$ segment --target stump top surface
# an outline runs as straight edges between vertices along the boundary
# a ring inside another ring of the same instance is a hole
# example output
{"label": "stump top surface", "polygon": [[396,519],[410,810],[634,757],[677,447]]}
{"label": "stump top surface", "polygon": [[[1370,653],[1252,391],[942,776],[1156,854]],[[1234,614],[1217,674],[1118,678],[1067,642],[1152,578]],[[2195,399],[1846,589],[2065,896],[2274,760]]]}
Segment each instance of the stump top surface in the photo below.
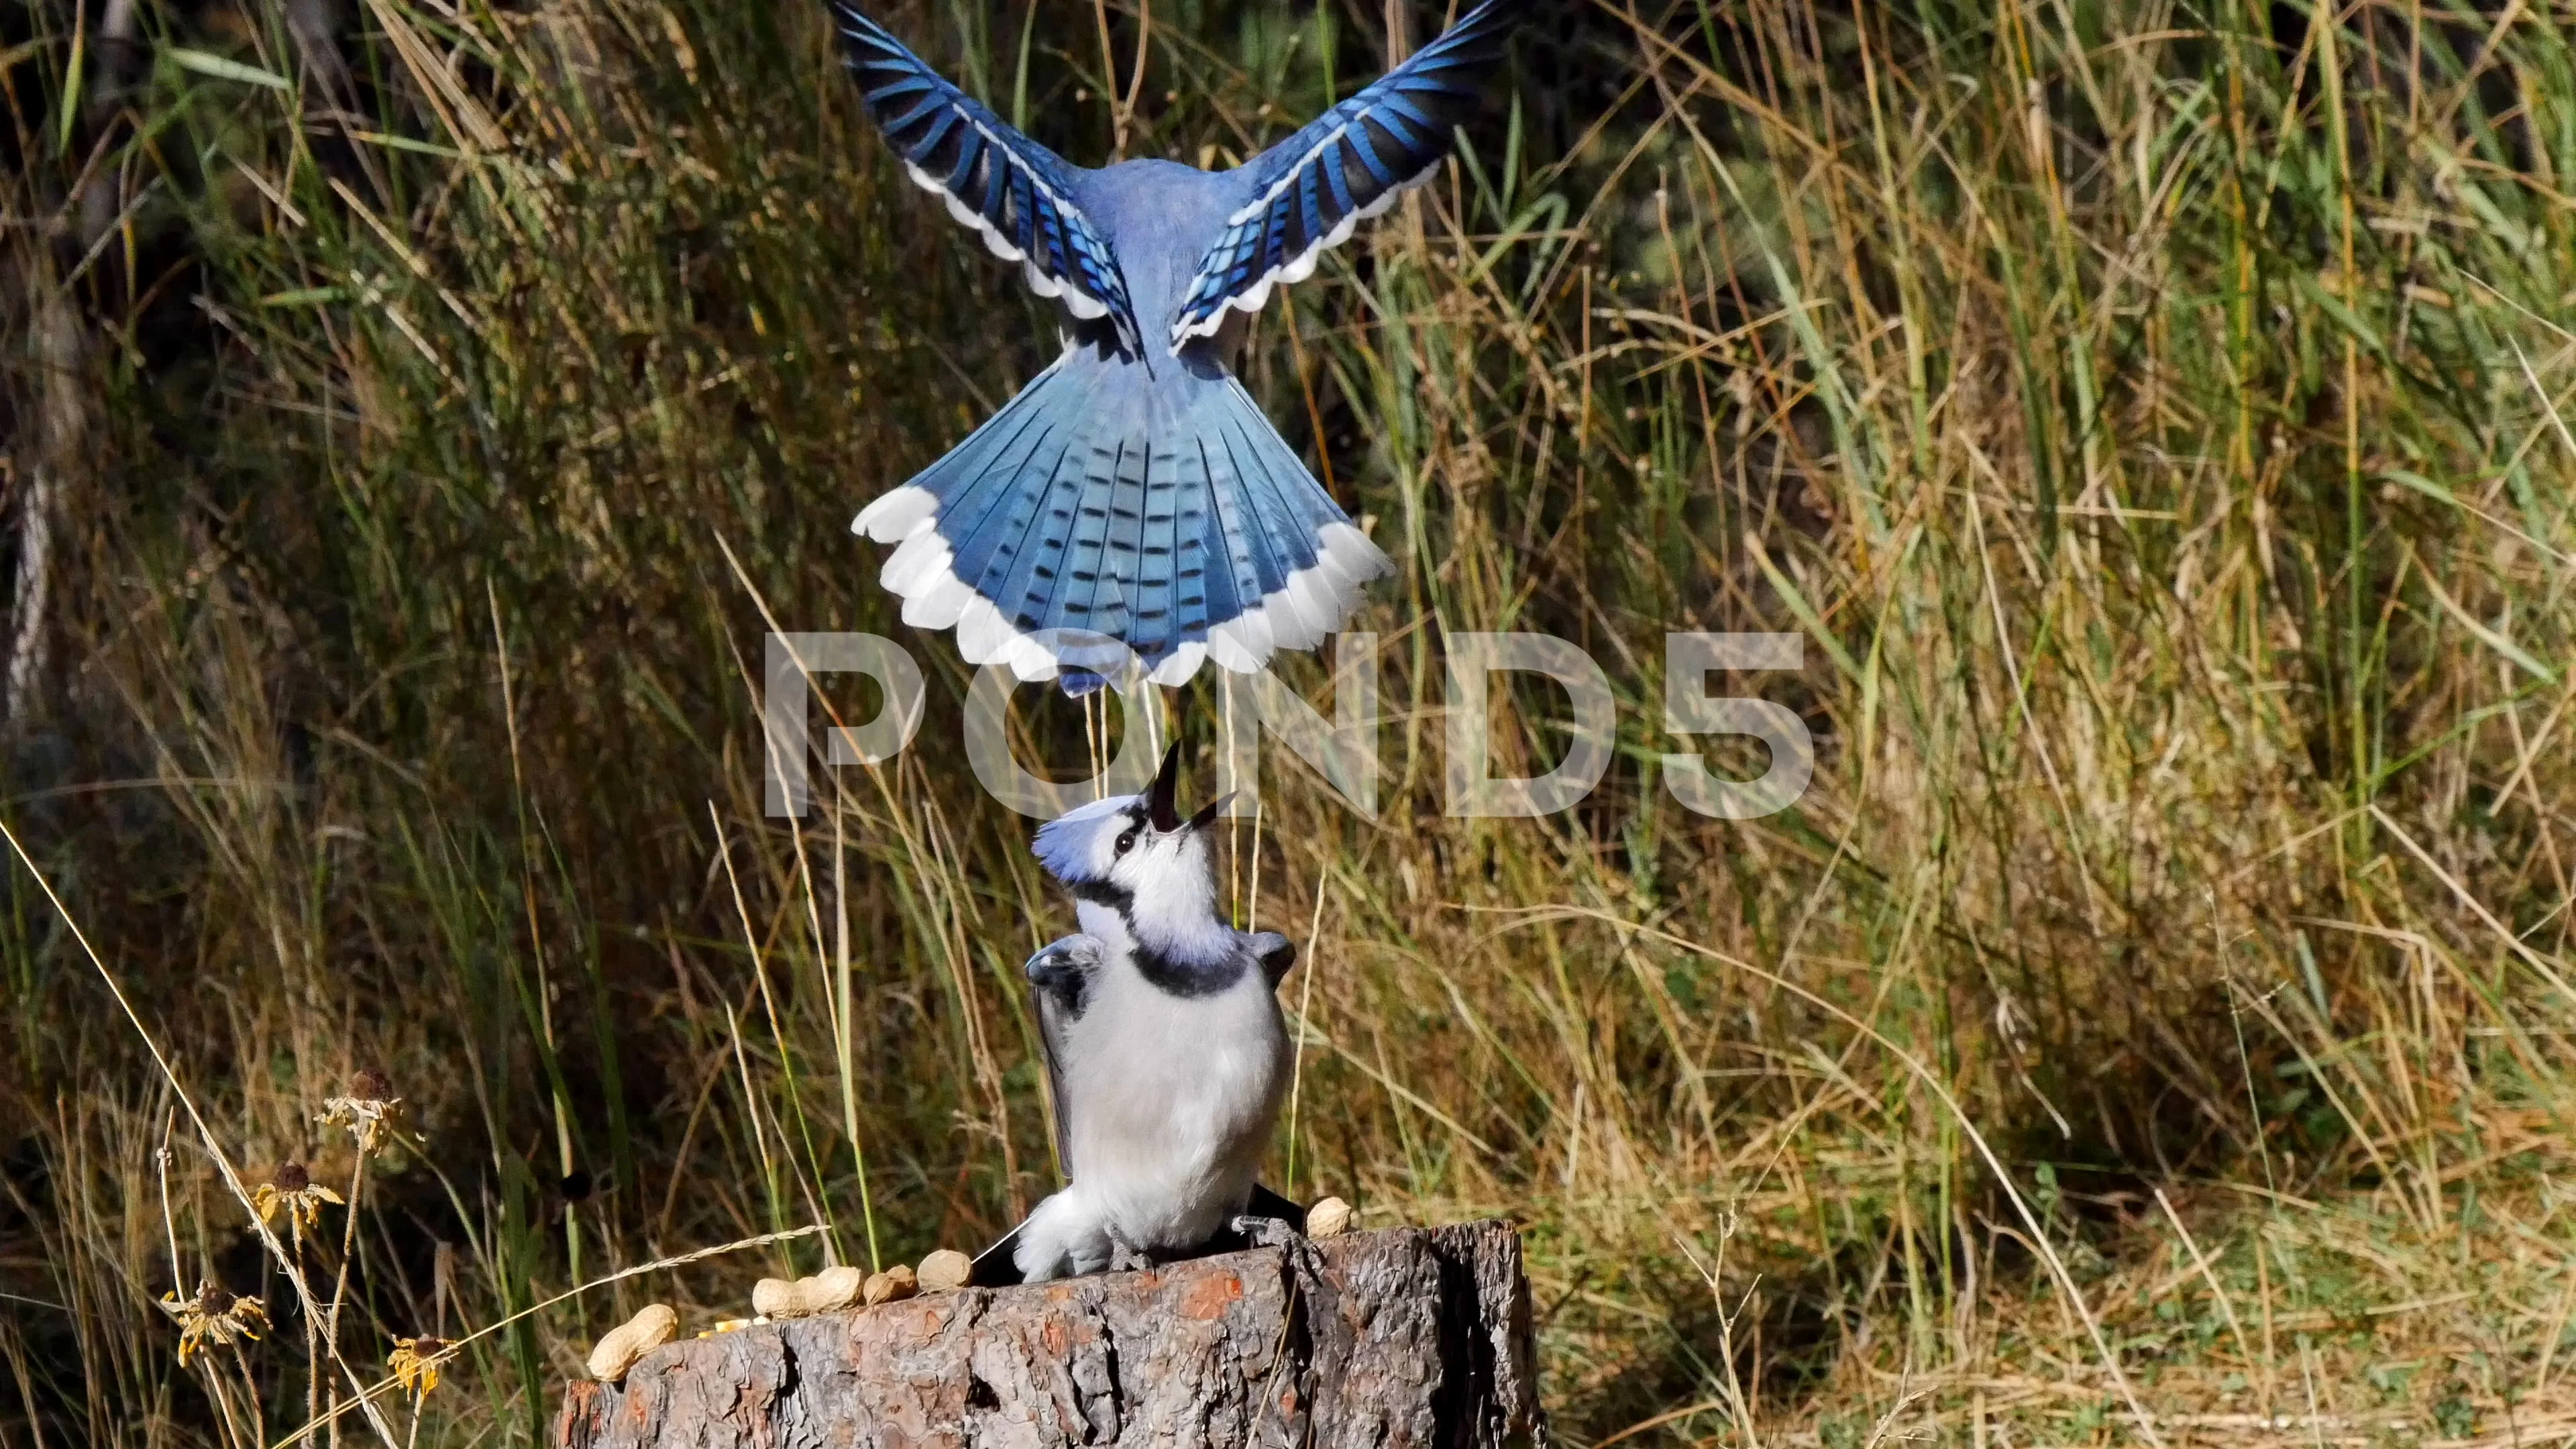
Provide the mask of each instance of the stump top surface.
{"label": "stump top surface", "polygon": [[1431,1229],[1399,1228],[1319,1240],[1305,1265],[1275,1247],[1021,1287],[965,1289],[673,1342],[643,1357],[621,1385],[578,1382],[568,1392],[553,1438],[560,1449],[639,1445],[884,1446],[1153,1444],[1181,1449],[1260,1443],[1498,1445],[1527,1439],[1538,1427],[1527,1290],[1516,1233],[1507,1223],[1487,1222]]}

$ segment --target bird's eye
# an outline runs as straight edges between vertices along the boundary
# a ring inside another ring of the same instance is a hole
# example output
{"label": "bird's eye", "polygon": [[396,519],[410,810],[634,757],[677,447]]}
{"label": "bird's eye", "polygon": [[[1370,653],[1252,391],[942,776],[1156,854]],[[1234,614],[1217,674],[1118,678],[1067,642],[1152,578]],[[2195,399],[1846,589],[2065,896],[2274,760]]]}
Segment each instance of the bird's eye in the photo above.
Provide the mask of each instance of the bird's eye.
{"label": "bird's eye", "polygon": [[1133,848],[1137,841],[1138,829],[1131,827],[1119,835],[1114,842],[1114,854],[1122,857]]}

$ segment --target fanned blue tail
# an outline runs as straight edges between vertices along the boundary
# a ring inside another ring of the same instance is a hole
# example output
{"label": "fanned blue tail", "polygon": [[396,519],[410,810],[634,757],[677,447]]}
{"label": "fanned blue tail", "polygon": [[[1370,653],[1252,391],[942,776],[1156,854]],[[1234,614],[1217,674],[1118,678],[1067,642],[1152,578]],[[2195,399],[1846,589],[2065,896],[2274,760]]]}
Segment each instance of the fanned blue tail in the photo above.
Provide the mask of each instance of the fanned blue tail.
{"label": "fanned blue tail", "polygon": [[915,627],[954,628],[968,663],[1008,662],[1022,680],[1060,679],[1070,694],[1121,681],[1132,663],[1158,684],[1185,682],[1206,658],[1240,673],[1259,669],[1276,648],[1309,649],[1348,620],[1364,582],[1392,571],[1384,555],[1349,521],[1232,377],[1175,363],[1150,374],[1074,349],[947,455],[861,512],[853,528],[897,548],[880,576]]}

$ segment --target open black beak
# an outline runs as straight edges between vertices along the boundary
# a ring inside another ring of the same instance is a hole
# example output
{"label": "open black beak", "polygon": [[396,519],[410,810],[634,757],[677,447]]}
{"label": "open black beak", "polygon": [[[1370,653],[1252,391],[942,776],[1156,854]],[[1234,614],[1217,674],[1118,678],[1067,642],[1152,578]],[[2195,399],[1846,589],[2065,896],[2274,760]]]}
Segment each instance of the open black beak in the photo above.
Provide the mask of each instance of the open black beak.
{"label": "open black beak", "polygon": [[1183,822],[1177,812],[1176,797],[1181,748],[1176,740],[1168,750],[1147,795],[1148,822],[1155,831],[1167,834],[1178,830]]}
{"label": "open black beak", "polygon": [[1213,823],[1228,804],[1235,796],[1235,792],[1227,792],[1208,803],[1186,822],[1186,829],[1193,831],[1201,830]]}

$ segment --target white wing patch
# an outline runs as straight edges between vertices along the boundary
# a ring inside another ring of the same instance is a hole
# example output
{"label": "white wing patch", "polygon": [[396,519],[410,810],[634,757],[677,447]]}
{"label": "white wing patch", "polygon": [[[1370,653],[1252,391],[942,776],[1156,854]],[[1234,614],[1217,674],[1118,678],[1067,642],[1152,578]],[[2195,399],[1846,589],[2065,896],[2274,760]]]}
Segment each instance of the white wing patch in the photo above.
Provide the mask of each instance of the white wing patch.
{"label": "white wing patch", "polygon": [[[1273,287],[1301,283],[1313,275],[1323,253],[1348,241],[1361,223],[1387,212],[1402,195],[1430,181],[1441,169],[1445,159],[1400,182],[1367,204],[1344,215],[1327,234],[1296,255],[1264,273],[1248,287],[1228,297],[1210,316],[1195,324],[1176,322],[1172,342],[1176,348],[1193,337],[1212,336],[1222,328],[1229,310],[1251,315],[1261,312]],[[1263,198],[1229,219],[1229,226],[1240,225],[1265,211],[1279,195],[1297,183],[1303,166],[1283,177]],[[1184,295],[1194,294],[1215,275],[1205,266],[1193,278]],[[1338,129],[1326,144],[1339,144],[1343,131]]]}
{"label": "white wing patch", "polygon": [[[1045,274],[1030,257],[997,226],[950,191],[944,181],[907,159],[904,163],[907,174],[917,186],[940,197],[954,221],[978,232],[988,251],[1001,260],[1021,264],[1026,285],[1039,297],[1061,301],[1076,318],[1090,320],[1110,315],[1110,307],[1069,282],[1061,282]],[[1030,184],[1068,215],[1089,228],[1089,219],[1069,200],[1056,193],[1032,176]],[[1001,142],[977,123],[976,129],[997,147]]]}

